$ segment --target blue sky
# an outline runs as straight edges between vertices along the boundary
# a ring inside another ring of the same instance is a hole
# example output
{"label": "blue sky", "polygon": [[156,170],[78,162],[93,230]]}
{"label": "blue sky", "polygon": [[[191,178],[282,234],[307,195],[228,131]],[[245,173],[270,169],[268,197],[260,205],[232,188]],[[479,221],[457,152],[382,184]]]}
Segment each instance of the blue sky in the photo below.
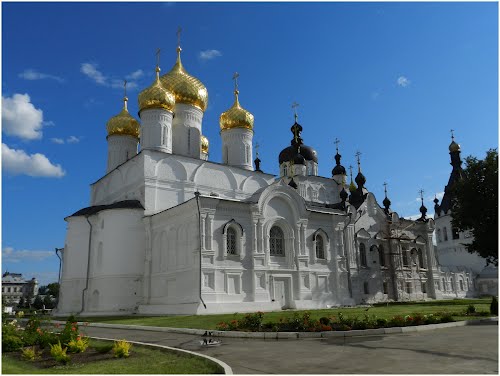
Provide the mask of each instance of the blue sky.
{"label": "blue sky", "polygon": [[354,154],[359,149],[367,187],[381,201],[386,180],[393,209],[403,216],[418,214],[418,189],[425,189],[425,203],[432,214],[434,194],[442,192],[450,174],[448,147],[452,127],[465,155],[483,156],[487,149],[498,147],[498,3],[114,3],[3,3],[2,15],[2,269],[37,277],[42,284],[57,280],[58,261],[53,249],[64,245],[66,224],[63,218],[89,205],[89,185],[104,174],[106,163],[106,121],[121,110],[122,81],[125,77],[132,83],[128,93],[130,114],[137,115],[137,94],[154,80],[155,50],[161,48],[161,67],[164,74],[174,65],[177,26],[182,26],[182,59],[187,70],[202,81],[209,91],[209,105],[203,120],[203,133],[210,139],[210,160],[221,162],[221,147],[218,118],[233,102],[233,72],[239,72],[240,104],[255,115],[255,141],[259,142],[263,171],[278,174],[278,153],[291,142],[292,104],[296,100],[305,143],[318,150],[320,175],[330,177],[335,155],[334,138],[339,138],[343,166],[356,165]]}

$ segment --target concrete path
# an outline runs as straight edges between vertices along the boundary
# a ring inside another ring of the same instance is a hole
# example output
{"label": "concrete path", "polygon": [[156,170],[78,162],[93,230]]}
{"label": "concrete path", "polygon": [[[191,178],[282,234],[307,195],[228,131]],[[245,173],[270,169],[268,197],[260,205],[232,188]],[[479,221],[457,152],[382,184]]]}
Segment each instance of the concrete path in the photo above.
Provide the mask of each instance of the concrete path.
{"label": "concrete path", "polygon": [[317,338],[293,340],[267,340],[236,338],[221,338],[222,343],[219,347],[204,348],[199,343],[201,337],[193,335],[135,330],[88,327],[84,329],[86,335],[110,338],[131,340],[164,345],[193,351],[208,355],[224,361],[232,368],[235,374],[431,374],[498,374],[498,325],[474,325],[400,334],[342,338]]}

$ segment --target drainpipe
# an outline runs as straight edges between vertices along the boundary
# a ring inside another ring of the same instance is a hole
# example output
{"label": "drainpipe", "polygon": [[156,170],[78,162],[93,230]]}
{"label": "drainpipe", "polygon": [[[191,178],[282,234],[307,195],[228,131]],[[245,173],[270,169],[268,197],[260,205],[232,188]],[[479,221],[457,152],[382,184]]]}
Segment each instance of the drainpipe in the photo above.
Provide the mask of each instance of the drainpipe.
{"label": "drainpipe", "polygon": [[76,314],[79,314],[84,311],[85,299],[85,294],[88,289],[89,284],[90,264],[91,246],[92,234],[93,228],[91,223],[88,218],[90,216],[85,216],[85,217],[89,225],[89,230],[88,251],[87,267],[86,280],[86,286],[82,291],[81,306],[81,310]]}
{"label": "drainpipe", "polygon": [[57,307],[59,302],[59,297],[61,285],[61,276],[62,262],[62,258],[60,254],[64,249],[65,248],[55,248],[55,251],[56,255],[59,259],[59,268],[58,277],[59,293],[57,297],[55,297],[56,299],[57,304],[56,309],[57,311]]}
{"label": "drainpipe", "polygon": [[199,298],[205,309],[207,308],[205,302],[203,301],[202,294],[202,288],[201,283],[202,285],[202,241],[201,214],[199,200],[200,193],[197,190],[194,194],[196,198],[199,226],[199,252],[200,256],[199,261]]}
{"label": "drainpipe", "polygon": [[[352,288],[351,277],[350,268],[349,255],[347,251],[346,254],[346,265],[348,276],[348,288],[350,296],[351,299],[353,297],[352,292]],[[348,213],[349,217],[349,219],[348,223],[344,225],[343,234],[345,240],[345,230],[346,230],[348,225],[351,223],[352,219],[352,213]]]}

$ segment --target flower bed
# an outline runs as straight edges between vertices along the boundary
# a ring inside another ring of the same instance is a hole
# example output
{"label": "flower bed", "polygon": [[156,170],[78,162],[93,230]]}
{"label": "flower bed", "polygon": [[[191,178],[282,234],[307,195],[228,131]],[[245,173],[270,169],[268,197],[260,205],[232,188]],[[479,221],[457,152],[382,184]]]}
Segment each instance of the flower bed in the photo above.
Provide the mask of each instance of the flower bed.
{"label": "flower bed", "polygon": [[246,314],[242,319],[238,320],[225,321],[218,323],[216,329],[223,331],[235,331],[302,332],[342,331],[372,329],[382,328],[411,326],[442,323],[455,321],[451,313],[445,312],[439,312],[435,314],[417,314],[403,316],[397,315],[389,319],[379,318],[375,315],[370,315],[366,314],[361,318],[357,316],[349,317],[340,312],[337,316],[323,317],[316,319],[312,319],[309,311],[301,314],[295,312],[291,317],[279,318],[278,321],[264,322],[264,312],[259,312]]}

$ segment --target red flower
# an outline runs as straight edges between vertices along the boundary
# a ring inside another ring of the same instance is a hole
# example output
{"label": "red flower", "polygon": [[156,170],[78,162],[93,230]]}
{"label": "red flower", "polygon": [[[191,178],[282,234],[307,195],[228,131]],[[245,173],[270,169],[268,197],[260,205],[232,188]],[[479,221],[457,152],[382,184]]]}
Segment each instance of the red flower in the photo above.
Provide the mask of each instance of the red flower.
{"label": "red flower", "polygon": [[55,329],[56,328],[59,328],[61,326],[59,325],[61,324],[58,323],[54,324]]}
{"label": "red flower", "polygon": [[76,328],[74,327],[71,328],[72,331],[76,331]]}
{"label": "red flower", "polygon": [[80,335],[79,337],[78,335],[76,338],[77,341],[80,341],[81,339]]}

